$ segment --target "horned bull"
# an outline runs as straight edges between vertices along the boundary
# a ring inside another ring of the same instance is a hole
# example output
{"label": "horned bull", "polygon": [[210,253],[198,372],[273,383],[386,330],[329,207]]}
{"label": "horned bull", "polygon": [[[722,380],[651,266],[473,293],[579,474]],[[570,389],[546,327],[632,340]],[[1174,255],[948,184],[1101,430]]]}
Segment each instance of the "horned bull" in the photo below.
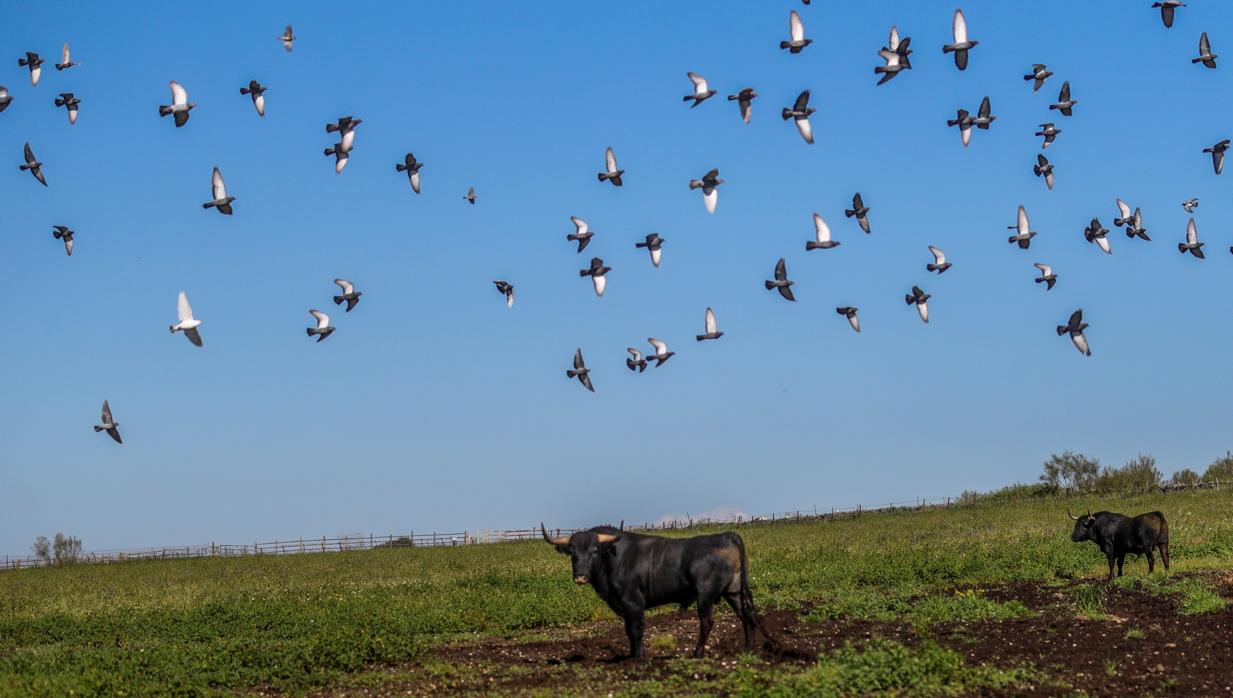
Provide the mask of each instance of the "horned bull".
{"label": "horned bull", "polygon": [[1125,556],[1129,553],[1146,555],[1149,575],[1154,572],[1155,562],[1153,550],[1159,551],[1165,570],[1169,569],[1169,539],[1167,522],[1163,513],[1156,511],[1132,517],[1103,510],[1094,514],[1090,512],[1082,516],[1074,516],[1067,509],[1067,514],[1075,523],[1071,538],[1073,542],[1093,541],[1106,554],[1109,568],[1108,580],[1113,580],[1115,561],[1118,577],[1122,576]]}

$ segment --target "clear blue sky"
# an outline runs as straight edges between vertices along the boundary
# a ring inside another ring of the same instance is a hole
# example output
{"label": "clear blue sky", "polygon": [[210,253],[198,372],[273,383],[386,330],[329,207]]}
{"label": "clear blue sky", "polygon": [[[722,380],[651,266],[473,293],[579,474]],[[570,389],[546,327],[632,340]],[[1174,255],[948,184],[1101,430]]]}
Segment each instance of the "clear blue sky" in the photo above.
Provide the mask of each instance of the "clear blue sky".
{"label": "clear blue sky", "polygon": [[[1217,178],[1201,148],[1232,135],[1233,5],[1193,1],[1167,31],[1147,2],[985,2],[963,4],[977,47],[964,74],[939,49],[948,40],[954,2],[623,4],[407,3],[361,6],[221,2],[208,11],[183,5],[26,4],[0,27],[4,83],[16,99],[0,119],[4,341],[0,343],[0,552],[23,553],[36,535],[71,531],[93,549],[361,532],[583,524],[732,506],[751,513],[937,495],[1034,479],[1051,451],[1081,450],[1113,464],[1150,451],[1165,470],[1203,466],[1228,448],[1233,265],[1229,174]],[[1094,214],[1110,229],[1118,196],[1143,209],[1153,243],[1131,242],[1115,229],[1108,258],[1080,235]],[[872,69],[892,23],[914,40],[913,70],[878,88]],[[323,124],[347,113],[364,118],[348,168],[335,176]],[[987,95],[999,120],[965,149],[944,121]],[[1033,176],[1036,124],[1053,118],[1065,131],[1047,153],[1058,169],[1054,192]],[[652,335],[679,353],[665,366],[636,376],[624,369],[625,350]],[[813,89],[815,145],[808,147],[778,114],[804,87]],[[204,350],[166,332],[183,289],[203,323]],[[183,130],[156,116],[175,79],[199,105]],[[1078,307],[1086,309],[1093,356],[1086,359],[1052,329]],[[1179,255],[1187,198],[1196,196],[1206,262]],[[237,199],[233,218],[200,209],[217,165]],[[715,216],[686,183],[715,166],[726,180]],[[777,49],[795,7],[815,43],[796,57]],[[797,283],[795,305],[761,287],[781,255]],[[594,251],[614,268],[602,300],[577,273]],[[828,219],[842,247],[805,254],[814,210]],[[1212,72],[1190,64],[1203,29],[1232,62]],[[351,278],[366,295],[349,316],[330,304],[335,276]],[[1025,253],[1005,241],[1020,202],[1039,234]],[[319,346],[305,336],[310,306],[329,310],[339,331]],[[127,439],[122,448],[90,428],[107,397]],[[841,211],[858,189],[872,210],[873,235],[865,237]],[[420,197],[392,167],[410,149],[426,163]],[[609,144],[627,172],[622,190],[595,181]],[[563,375],[577,346],[593,368],[594,395]],[[721,95],[690,111],[688,70],[702,72]],[[749,127],[723,97],[748,85],[760,92]],[[17,168],[27,139],[45,164],[47,190]],[[902,301],[913,283],[933,294],[928,327]],[[565,241],[576,214],[598,233],[583,256]],[[659,270],[632,244],[653,230],[667,239]],[[237,91],[254,77],[269,86],[264,120]],[[14,61],[30,48],[49,59],[38,88]],[[1046,110],[1065,78],[1079,102],[1071,119]],[[1021,78],[1032,62],[1045,62],[1057,75],[1036,95]],[[924,271],[930,243],[943,248],[955,266],[939,279]],[[719,342],[694,343],[709,304],[726,334]],[[1052,293],[1033,283],[1033,261],[1052,263],[1061,280]],[[75,127],[51,101],[68,89],[83,99]],[[49,234],[56,223],[78,231],[72,259]],[[50,66],[68,39],[81,66],[59,74]],[[833,307],[859,305],[864,332],[855,336]],[[516,283],[518,303],[508,312],[490,280]],[[291,55],[275,39],[289,21],[300,37]],[[479,204],[461,199],[475,185]]]}

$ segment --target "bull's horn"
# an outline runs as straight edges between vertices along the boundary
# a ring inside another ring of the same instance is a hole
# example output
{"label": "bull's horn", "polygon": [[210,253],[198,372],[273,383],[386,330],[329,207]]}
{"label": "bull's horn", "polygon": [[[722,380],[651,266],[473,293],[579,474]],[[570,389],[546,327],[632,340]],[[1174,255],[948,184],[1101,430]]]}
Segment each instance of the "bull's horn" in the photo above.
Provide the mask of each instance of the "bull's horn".
{"label": "bull's horn", "polygon": [[1073,516],[1070,512],[1068,508],[1067,510],[1067,514],[1070,519],[1076,521],[1080,518]]}
{"label": "bull's horn", "polygon": [[554,545],[563,545],[568,544],[570,538],[566,537],[551,538],[547,533],[543,523],[541,521],[541,532],[544,539],[547,543]]}
{"label": "bull's horn", "polygon": [[620,536],[611,534],[603,534],[601,533],[597,535],[597,539],[599,544],[603,544],[610,543],[616,540]]}

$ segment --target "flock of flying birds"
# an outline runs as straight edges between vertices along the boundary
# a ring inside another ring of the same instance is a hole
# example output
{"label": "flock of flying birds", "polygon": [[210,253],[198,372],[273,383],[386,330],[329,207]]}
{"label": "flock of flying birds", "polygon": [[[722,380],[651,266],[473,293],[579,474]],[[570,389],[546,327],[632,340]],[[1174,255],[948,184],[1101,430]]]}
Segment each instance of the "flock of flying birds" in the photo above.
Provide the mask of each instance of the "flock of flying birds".
{"label": "flock of flying birds", "polygon": [[[911,37],[900,37],[897,27],[891,27],[888,43],[877,53],[885,63],[873,69],[881,86],[911,68]],[[322,151],[333,158],[335,173],[344,172],[361,119],[345,115],[324,127],[327,134],[337,134],[338,141]],[[958,128],[963,146],[968,146],[974,129],[987,131],[996,120],[988,97],[983,98],[975,114],[961,108],[946,125]],[[952,17],[952,41],[942,47],[943,53],[952,54],[957,70],[965,70],[978,41],[969,38],[965,15],[957,8]],[[176,129],[187,125],[195,105],[180,82],[170,81],[171,104],[158,106],[160,117],[171,116]],[[804,90],[780,115],[785,122],[790,119],[806,144],[814,143],[811,123],[810,90]],[[182,333],[195,346],[202,347],[201,320],[195,318],[186,294],[180,291],[177,301],[177,322],[169,327],[171,333]],[[675,354],[663,340],[647,338],[655,353],[645,354],[631,346],[625,363],[629,370],[643,372],[650,365],[661,366]],[[1118,216],[1112,222],[1131,239],[1150,240],[1140,211],[1117,199]],[[216,166],[211,174],[211,199],[201,206],[231,216],[236,197],[228,194],[223,175]],[[690,180],[689,189],[701,191],[706,210],[713,215],[718,205],[718,188],[725,182],[714,168],[697,179]],[[1067,335],[1083,355],[1091,355],[1081,308],[1055,329],[1059,336]],[[793,9],[789,15],[789,39],[780,42],[779,48],[798,55],[810,45],[801,16]],[[840,245],[827,222],[814,212],[815,239],[805,242],[806,251],[834,249]],[[1034,236],[1025,208],[1020,204],[1008,242],[1027,251]],[[780,258],[765,285],[788,301],[795,301],[785,259]],[[590,278],[596,296],[603,296],[610,267],[597,256],[578,275]],[[688,72],[694,90],[682,98],[694,109],[717,94],[702,75]],[[406,175],[413,193],[420,194],[420,174],[424,164],[408,151],[394,169]],[[598,173],[599,182],[621,187],[626,170],[620,169],[612,147],[605,151],[604,170]],[[845,213],[866,234],[871,234],[870,210],[858,191]],[[353,311],[363,294],[349,280],[334,279],[342,293],[333,296],[334,303]],[[750,86],[726,97],[737,104],[742,122],[750,123],[757,92]],[[316,323],[305,331],[319,343],[336,331],[327,314],[315,308],[309,310]],[[1069,119],[1079,100],[1072,98],[1070,81],[1064,81],[1050,109]],[[575,231],[565,236],[583,253],[595,235],[585,220],[571,215]],[[1083,232],[1085,239],[1111,255],[1108,231],[1095,217]],[[27,141],[20,169],[48,187],[43,167]],[[594,392],[590,373],[579,347],[566,374]],[[265,117],[265,86],[254,79],[238,91],[250,98],[259,117]],[[659,267],[665,239],[652,232],[634,246],[648,251],[652,265]],[[904,302],[915,307],[922,322],[929,323],[928,293],[914,285]],[[44,59],[29,50],[17,63],[28,70],[31,86],[39,85]],[[76,123],[82,100],[69,91],[54,98],[55,106],[66,110],[70,125]],[[1206,33],[1202,33],[1194,63],[1215,70],[1217,57]],[[1178,251],[1205,258],[1193,217]],[[103,402],[101,423],[93,428],[123,443],[107,400]],[[1053,74],[1045,64],[1033,64],[1023,79],[1031,83],[1035,94]],[[722,338],[713,309],[707,307],[704,316],[704,333],[695,336],[698,342]],[[1202,151],[1211,155],[1215,174],[1220,175],[1231,140],[1223,140]],[[1054,166],[1041,152],[1033,169],[1051,191],[1054,185]],[[1160,10],[1164,27],[1173,26],[1176,9],[1185,5],[1181,0],[1164,0],[1151,6]],[[927,272],[942,274],[953,266],[940,248],[928,246],[934,260],[926,265]],[[74,245],[74,230],[55,224],[52,233],[71,257]],[[1034,263],[1040,274],[1034,279],[1051,291],[1059,277],[1048,264]],[[1043,137],[1042,150],[1047,149],[1063,130],[1046,121],[1035,135]],[[835,309],[858,334],[861,330],[857,307],[844,305]],[[493,283],[511,309],[514,303],[515,287],[503,279]],[[65,43],[56,70],[61,71],[78,66]],[[290,24],[277,38],[290,53],[297,38]],[[0,113],[7,109],[15,98],[0,84]],[[1196,198],[1181,204],[1188,214],[1199,206]],[[474,206],[478,198],[472,186],[463,198]]]}

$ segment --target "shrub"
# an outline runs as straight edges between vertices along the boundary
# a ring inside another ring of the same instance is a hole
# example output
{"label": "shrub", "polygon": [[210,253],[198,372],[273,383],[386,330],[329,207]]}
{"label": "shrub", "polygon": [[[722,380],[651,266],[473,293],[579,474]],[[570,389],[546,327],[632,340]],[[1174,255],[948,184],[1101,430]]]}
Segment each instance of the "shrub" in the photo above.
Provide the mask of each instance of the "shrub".
{"label": "shrub", "polygon": [[1225,456],[1218,458],[1211,464],[1207,468],[1204,474],[1204,480],[1220,479],[1220,481],[1233,482],[1233,452],[1226,452]]}
{"label": "shrub", "polygon": [[1141,454],[1120,468],[1109,466],[1105,467],[1096,480],[1094,489],[1098,494],[1142,494],[1159,490],[1162,483],[1162,477],[1153,456]]}
{"label": "shrub", "polygon": [[1178,487],[1193,487],[1200,481],[1200,477],[1196,471],[1186,468],[1181,470],[1174,472],[1171,477],[1169,484]]}
{"label": "shrub", "polygon": [[1062,455],[1053,454],[1043,466],[1044,471],[1040,477],[1042,482],[1055,487],[1063,487],[1079,491],[1088,491],[1092,489],[1099,475],[1100,465],[1098,460],[1089,458],[1084,455],[1065,451]]}

